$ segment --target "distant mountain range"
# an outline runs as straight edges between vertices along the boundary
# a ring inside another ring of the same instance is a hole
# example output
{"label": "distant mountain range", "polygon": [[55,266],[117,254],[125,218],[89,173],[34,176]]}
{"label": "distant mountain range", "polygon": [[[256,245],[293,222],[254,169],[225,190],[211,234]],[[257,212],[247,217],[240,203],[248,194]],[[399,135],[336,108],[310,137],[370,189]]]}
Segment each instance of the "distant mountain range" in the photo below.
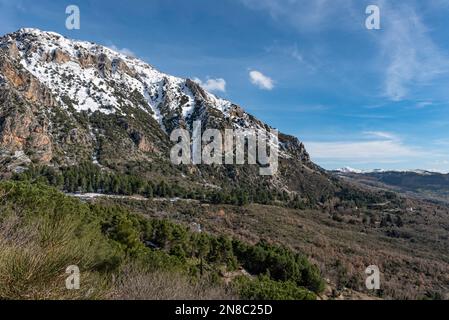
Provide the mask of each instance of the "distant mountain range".
{"label": "distant mountain range", "polygon": [[379,169],[367,171],[359,170],[346,167],[332,172],[336,175],[350,181],[359,183],[366,186],[392,190],[424,198],[445,201],[449,201],[449,174],[434,172],[423,170],[400,171],[384,170]]}

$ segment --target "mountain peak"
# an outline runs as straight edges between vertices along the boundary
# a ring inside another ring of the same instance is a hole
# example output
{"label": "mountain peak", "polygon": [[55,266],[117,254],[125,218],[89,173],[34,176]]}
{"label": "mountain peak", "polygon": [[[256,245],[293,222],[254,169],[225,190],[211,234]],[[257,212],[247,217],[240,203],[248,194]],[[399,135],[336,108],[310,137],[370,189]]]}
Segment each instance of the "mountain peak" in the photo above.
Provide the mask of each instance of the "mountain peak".
{"label": "mountain peak", "polygon": [[[149,158],[148,152],[162,155],[170,144],[170,133],[176,128],[186,128],[192,132],[194,122],[202,121],[202,129],[226,129],[264,131],[269,130],[269,126],[248,113],[234,103],[220,98],[207,91],[194,81],[169,75],[159,71],[142,60],[122,54],[109,48],[90,42],[70,40],[56,33],[30,28],[24,28],[0,38],[0,99],[2,103],[14,105],[13,99],[22,99],[24,105],[29,104],[27,116],[22,119],[19,112],[11,112],[17,108],[0,108],[0,123],[9,119],[10,127],[0,128],[0,138],[7,142],[0,142],[11,155],[27,153],[27,141],[37,132],[45,132],[45,137],[39,135],[35,140],[37,144],[34,149],[39,149],[41,153],[38,161],[52,162],[57,148],[62,162],[78,162],[70,154],[74,149],[60,144],[68,141],[80,143],[84,149],[89,150],[91,160],[96,162],[104,145],[105,138],[128,139],[123,152],[117,154],[122,162],[131,154],[135,153],[135,158],[144,161]],[[294,159],[315,169],[303,145],[294,137],[281,134],[279,156],[286,159]],[[36,128],[28,128],[30,122],[35,123]],[[131,143],[135,143],[138,150],[132,150]],[[46,141],[47,149],[43,150],[42,141]],[[106,128],[106,122],[115,124]],[[114,131],[120,132],[124,130],[121,135],[116,135]],[[11,93],[18,95],[14,98]]]}
{"label": "mountain peak", "polygon": [[120,94],[124,91],[137,93],[141,102],[140,107],[145,111],[151,114],[157,121],[161,120],[160,111],[164,91],[169,90],[173,93],[170,107],[181,106],[183,115],[189,114],[195,103],[192,92],[186,87],[186,80],[168,75],[158,71],[148,64],[138,59],[127,56],[104,46],[89,42],[70,40],[56,33],[43,31],[37,29],[25,28],[0,39],[1,47],[8,45],[13,52],[12,57],[19,61],[22,66],[48,88],[66,108],[73,106],[76,111],[99,111],[105,113],[122,112],[125,106],[130,106],[133,101],[128,100],[128,94]]}
{"label": "mountain peak", "polygon": [[25,34],[30,34],[39,35],[46,34],[50,35],[61,36],[62,38],[62,35],[55,32],[48,31],[44,31],[40,29],[27,27],[23,27],[25,28],[21,28],[17,31],[14,33]]}

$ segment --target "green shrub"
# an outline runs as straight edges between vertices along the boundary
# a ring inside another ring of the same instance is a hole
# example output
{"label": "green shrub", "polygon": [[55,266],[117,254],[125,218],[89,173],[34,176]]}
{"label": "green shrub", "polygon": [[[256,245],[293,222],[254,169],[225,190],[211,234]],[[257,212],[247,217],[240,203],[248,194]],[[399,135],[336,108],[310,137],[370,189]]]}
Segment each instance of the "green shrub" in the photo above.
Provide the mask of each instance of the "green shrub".
{"label": "green shrub", "polygon": [[250,279],[246,277],[241,277],[236,280],[236,286],[241,298],[252,300],[316,300],[316,295],[312,292],[304,288],[298,286],[292,281],[279,282],[271,279],[267,276],[261,276],[255,279]]}

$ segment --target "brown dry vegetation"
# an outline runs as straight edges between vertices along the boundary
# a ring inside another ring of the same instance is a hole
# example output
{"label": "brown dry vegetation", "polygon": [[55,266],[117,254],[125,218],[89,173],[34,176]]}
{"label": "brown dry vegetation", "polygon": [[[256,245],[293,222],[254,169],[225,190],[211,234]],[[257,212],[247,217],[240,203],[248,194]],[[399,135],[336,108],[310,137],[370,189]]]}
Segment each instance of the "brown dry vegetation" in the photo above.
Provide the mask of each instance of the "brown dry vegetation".
{"label": "brown dry vegetation", "polygon": [[123,300],[223,300],[236,299],[237,296],[224,286],[216,284],[214,285],[207,281],[201,281],[193,284],[189,278],[180,274],[176,274],[160,270],[150,273],[144,271],[134,266],[127,266],[123,271],[119,280],[115,285],[109,298]]}
{"label": "brown dry vegetation", "polygon": [[149,216],[168,218],[185,224],[200,223],[203,229],[216,234],[227,234],[237,238],[254,243],[262,239],[285,245],[306,255],[318,265],[334,290],[332,296],[336,297],[347,288],[370,294],[365,288],[364,283],[366,276],[363,271],[370,265],[377,265],[381,270],[381,290],[375,295],[388,299],[408,299],[449,298],[449,242],[448,233],[449,213],[447,208],[426,202],[406,201],[406,207],[396,212],[393,216],[400,215],[403,224],[399,227],[393,224],[381,225],[381,220],[394,210],[386,208],[377,211],[349,210],[342,210],[338,213],[315,210],[295,210],[272,206],[252,205],[241,207],[222,205],[207,205],[183,201],[175,203],[163,202],[137,202],[122,200],[118,201]]}

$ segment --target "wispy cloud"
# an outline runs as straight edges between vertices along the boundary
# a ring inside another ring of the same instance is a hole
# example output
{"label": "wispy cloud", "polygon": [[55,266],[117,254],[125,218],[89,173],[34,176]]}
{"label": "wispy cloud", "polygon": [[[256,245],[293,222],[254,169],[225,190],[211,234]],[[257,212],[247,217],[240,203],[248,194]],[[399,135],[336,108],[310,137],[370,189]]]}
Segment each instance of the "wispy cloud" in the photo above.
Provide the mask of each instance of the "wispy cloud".
{"label": "wispy cloud", "polygon": [[[368,43],[376,45],[373,55],[367,58],[363,66],[351,62],[352,66],[368,72],[375,69],[376,77],[380,83],[373,84],[369,90],[381,90],[381,97],[391,101],[402,101],[418,95],[420,89],[435,86],[442,77],[449,76],[449,57],[432,37],[432,33],[426,25],[428,17],[422,12],[417,10],[423,6],[416,0],[400,2],[377,0],[375,4],[380,5],[381,11],[382,31],[368,31],[364,29],[365,7],[373,2],[368,0],[240,0],[249,8],[266,13],[281,26],[294,28],[299,34],[314,35],[324,30],[332,30],[338,36],[340,31],[353,33],[360,36],[362,31],[366,33]],[[449,8],[449,0],[437,0],[425,6],[430,10],[439,11]],[[292,58],[304,63],[304,56],[308,57],[307,52],[301,52],[292,47],[289,53]],[[338,70],[345,67],[344,62],[335,61],[331,64]],[[324,42],[323,47],[328,48],[329,44]],[[346,72],[340,72],[340,76],[344,76]],[[318,43],[321,36],[316,35]]]}
{"label": "wispy cloud", "polygon": [[266,12],[275,20],[287,23],[295,28],[299,31],[312,32],[318,32],[329,27],[338,28],[347,22],[348,14],[341,16],[341,10],[349,9],[349,12],[352,13],[353,1],[341,0],[316,0],[312,1],[308,0],[240,0],[247,6],[252,9]]}
{"label": "wispy cloud", "polygon": [[370,137],[379,138],[390,140],[398,141],[399,139],[400,138],[396,135],[392,133],[383,131],[365,131],[363,134]]}
{"label": "wispy cloud", "polygon": [[313,159],[319,160],[343,160],[349,162],[380,162],[384,163],[388,162],[395,163],[409,157],[415,157],[421,154],[419,151],[395,141],[382,140],[381,141],[327,142],[311,142],[307,143],[307,147]]}
{"label": "wispy cloud", "polygon": [[444,138],[442,139],[438,139],[434,141],[433,142],[434,145],[448,147],[449,145],[449,137],[448,139]]}
{"label": "wispy cloud", "polygon": [[402,5],[393,8],[385,6],[384,8],[386,24],[384,28],[385,32],[379,39],[383,55],[387,62],[387,66],[385,70],[385,95],[390,99],[394,101],[399,101],[407,98],[410,93],[412,87],[429,84],[440,76],[449,72],[449,58],[433,41],[427,28],[420,17],[411,6]]}
{"label": "wispy cloud", "polygon": [[271,78],[256,70],[251,70],[249,73],[251,83],[263,90],[272,90],[274,87],[274,82]]}
{"label": "wispy cloud", "polygon": [[368,131],[361,134],[367,139],[363,140],[351,141],[317,142],[309,142],[305,144],[314,160],[321,161],[344,161],[350,163],[376,162],[381,163],[396,163],[408,160],[414,158],[424,156],[425,152],[421,149],[405,144],[399,137],[392,133],[380,131]]}
{"label": "wispy cloud", "polygon": [[201,79],[197,78],[193,79],[193,80],[204,88],[205,90],[213,92],[226,92],[226,82],[225,80],[221,78],[213,79],[207,79],[204,83]]}
{"label": "wispy cloud", "polygon": [[415,107],[418,109],[422,109],[427,107],[435,105],[434,104],[434,102],[430,101],[420,101],[422,102],[418,102]]}
{"label": "wispy cloud", "polygon": [[304,66],[311,72],[315,72],[319,66],[319,63],[313,53],[310,53],[310,48],[300,49],[296,43],[292,44],[285,44],[275,41],[272,45],[265,48],[265,52],[270,53],[281,55],[289,58],[293,61],[299,64]]}

